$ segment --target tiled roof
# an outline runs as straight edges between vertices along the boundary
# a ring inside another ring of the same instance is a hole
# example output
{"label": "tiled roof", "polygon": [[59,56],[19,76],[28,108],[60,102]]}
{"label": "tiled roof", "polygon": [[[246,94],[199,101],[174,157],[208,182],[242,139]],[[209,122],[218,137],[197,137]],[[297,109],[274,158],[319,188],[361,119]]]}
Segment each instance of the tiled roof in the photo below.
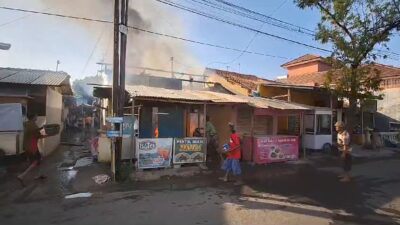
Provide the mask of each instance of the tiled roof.
{"label": "tiled roof", "polygon": [[243,74],[234,72],[215,69],[207,68],[205,73],[208,74],[215,74],[221,77],[222,77],[230,83],[235,84],[237,84],[246,89],[251,90],[257,90],[258,85],[261,84],[274,83],[274,81],[266,79],[261,78],[254,75]]}
{"label": "tiled roof", "polygon": [[322,59],[322,57],[318,55],[311,54],[307,54],[305,55],[304,55],[288,62],[281,65],[282,67],[286,67],[291,65],[305,62],[310,61],[316,60],[318,59]]}
{"label": "tiled roof", "polygon": [[[326,80],[326,75],[328,71],[321,71],[323,72],[318,72],[301,75],[293,76],[290,77],[285,79],[278,79],[275,81],[289,84],[301,85],[308,86],[320,86],[324,84]],[[395,67],[387,65],[379,64],[372,64],[374,65],[369,65],[374,69],[376,69],[380,71],[380,75],[383,79],[391,77],[399,76],[400,78],[400,68]]]}
{"label": "tiled roof", "polygon": [[279,82],[296,85],[313,86],[321,86],[325,83],[327,71],[322,71],[324,72],[318,72],[301,75],[290,77],[285,79],[281,79],[277,80]]}
{"label": "tiled roof", "polygon": [[372,65],[372,68],[376,69],[380,71],[380,74],[381,78],[384,78],[398,76],[400,77],[400,68],[388,65],[380,64],[377,63]]}
{"label": "tiled roof", "polygon": [[63,84],[69,84],[69,77],[70,77],[67,73],[63,72],[59,72],[44,70],[23,69],[17,68],[0,68],[0,83],[26,84],[35,85],[57,86],[61,86]]}

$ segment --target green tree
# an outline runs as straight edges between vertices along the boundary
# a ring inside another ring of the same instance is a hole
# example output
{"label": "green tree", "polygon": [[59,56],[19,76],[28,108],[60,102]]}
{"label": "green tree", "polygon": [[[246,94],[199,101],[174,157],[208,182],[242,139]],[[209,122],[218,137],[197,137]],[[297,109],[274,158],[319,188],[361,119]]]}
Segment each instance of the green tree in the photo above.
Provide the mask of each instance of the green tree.
{"label": "green tree", "polygon": [[[394,33],[400,31],[400,0],[295,0],[298,6],[303,9],[310,8],[319,10],[321,15],[321,19],[318,25],[318,29],[315,38],[322,43],[330,43],[333,47],[333,51],[330,60],[333,66],[327,77],[327,82],[334,90],[339,97],[345,97],[349,99],[348,128],[353,129],[356,122],[355,117],[357,109],[357,101],[363,102],[364,100],[374,98],[379,98],[380,96],[376,94],[380,89],[381,80],[379,71],[375,70],[372,65],[378,57],[386,58],[389,49],[387,44]],[[384,51],[376,51],[377,47],[387,49]]]}

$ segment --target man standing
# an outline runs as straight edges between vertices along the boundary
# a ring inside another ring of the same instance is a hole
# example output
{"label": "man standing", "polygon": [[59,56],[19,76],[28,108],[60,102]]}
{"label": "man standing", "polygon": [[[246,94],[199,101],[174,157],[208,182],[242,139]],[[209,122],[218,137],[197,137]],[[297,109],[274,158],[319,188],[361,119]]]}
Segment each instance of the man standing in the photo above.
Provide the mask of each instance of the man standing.
{"label": "man standing", "polygon": [[344,174],[338,177],[342,178],[339,180],[342,182],[349,182],[351,179],[350,173],[352,166],[352,157],[351,153],[352,149],[350,145],[350,134],[345,129],[345,124],[341,121],[337,122],[336,122],[335,126],[336,130],[338,133],[337,140],[338,148],[341,153],[341,157],[343,161],[343,166]]}
{"label": "man standing", "polygon": [[[40,162],[42,157],[39,151],[38,146],[38,140],[42,138],[47,137],[45,136],[40,133],[41,128],[39,128],[36,124],[37,116],[33,114],[32,115],[28,115],[28,121],[24,123],[24,129],[23,146],[28,159],[30,164],[29,166],[24,172],[17,176],[17,178],[23,186],[25,186],[24,182],[24,178],[31,170],[40,165]],[[36,179],[42,179],[46,177],[41,175],[36,177],[34,178]]]}
{"label": "man standing", "polygon": [[216,153],[218,146],[217,133],[215,127],[210,120],[210,118],[207,114],[206,119],[206,128],[207,146],[207,152],[212,154],[216,154]]}
{"label": "man standing", "polygon": [[236,133],[233,123],[229,123],[229,125],[231,132],[229,144],[229,149],[223,153],[227,154],[226,155],[226,159],[223,164],[222,168],[225,172],[225,176],[221,179],[226,182],[229,181],[229,176],[231,172],[233,175],[238,177],[236,183],[234,183],[238,185],[242,183],[240,178],[241,172],[240,159],[241,157],[240,140],[239,136]]}

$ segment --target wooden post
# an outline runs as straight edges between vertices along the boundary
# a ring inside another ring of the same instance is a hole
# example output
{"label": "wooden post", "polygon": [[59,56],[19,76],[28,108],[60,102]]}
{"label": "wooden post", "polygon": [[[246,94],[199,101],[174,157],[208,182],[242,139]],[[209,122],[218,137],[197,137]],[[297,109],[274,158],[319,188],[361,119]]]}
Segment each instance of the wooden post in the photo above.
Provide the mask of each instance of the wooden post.
{"label": "wooden post", "polygon": [[207,106],[208,105],[204,104],[203,111],[203,129],[204,127],[203,137],[206,137],[206,120]]}
{"label": "wooden post", "polygon": [[287,91],[288,98],[288,102],[291,102],[291,90],[292,89],[288,88],[288,93]]}
{"label": "wooden post", "polygon": [[133,157],[132,155],[131,159],[136,157],[136,148],[135,137],[136,139],[135,134],[135,126],[134,128],[135,120],[136,120],[135,117],[135,100],[136,99],[132,98],[131,110],[132,116],[132,127],[131,146],[133,154]]}

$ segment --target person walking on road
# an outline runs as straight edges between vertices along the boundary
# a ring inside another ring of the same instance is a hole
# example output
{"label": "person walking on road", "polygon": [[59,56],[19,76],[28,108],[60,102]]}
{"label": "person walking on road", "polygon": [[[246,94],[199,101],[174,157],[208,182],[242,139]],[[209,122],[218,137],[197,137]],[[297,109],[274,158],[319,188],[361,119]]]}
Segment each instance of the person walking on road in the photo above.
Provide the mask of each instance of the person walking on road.
{"label": "person walking on road", "polygon": [[225,176],[221,179],[226,182],[228,182],[230,173],[237,177],[235,184],[238,185],[242,183],[240,178],[241,172],[240,160],[241,156],[240,139],[238,135],[235,130],[234,125],[233,123],[229,123],[229,125],[231,132],[229,144],[229,148],[225,151],[223,152],[226,154],[226,158],[224,162],[223,163],[222,168],[225,172]]}
{"label": "person walking on road", "polygon": [[341,153],[341,157],[343,162],[343,166],[344,174],[340,176],[339,177],[341,182],[347,182],[351,181],[350,170],[351,172],[352,164],[352,157],[351,153],[352,149],[350,145],[350,136],[349,132],[345,130],[345,124],[341,121],[337,122],[336,122],[335,126],[337,133],[338,131],[337,142],[338,148]]}
{"label": "person walking on road", "polygon": [[[41,159],[42,157],[39,151],[38,144],[39,139],[47,137],[47,136],[41,134],[40,131],[43,128],[39,128],[36,123],[37,117],[36,115],[32,114],[33,115],[28,115],[28,119],[29,120],[24,123],[24,129],[23,146],[29,162],[30,164],[29,166],[24,172],[17,176],[17,178],[20,182],[22,186],[25,186],[24,179],[25,176],[32,170],[40,165]],[[41,175],[38,176],[34,178],[37,179],[42,179],[46,178],[45,176]]]}

